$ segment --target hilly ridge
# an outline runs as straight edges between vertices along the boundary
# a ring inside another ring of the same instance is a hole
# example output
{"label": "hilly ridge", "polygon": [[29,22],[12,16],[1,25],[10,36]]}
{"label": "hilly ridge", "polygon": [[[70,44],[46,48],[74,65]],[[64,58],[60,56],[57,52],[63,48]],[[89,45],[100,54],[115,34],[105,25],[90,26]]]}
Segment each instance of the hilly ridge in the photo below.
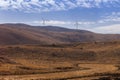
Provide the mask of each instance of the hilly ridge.
{"label": "hilly ridge", "polygon": [[101,41],[99,42],[103,41],[107,41],[120,40],[120,35],[118,34],[102,34],[94,33],[89,31],[83,30],[79,30],[63,28],[54,26],[32,26],[24,24],[0,24],[0,44],[51,44],[55,43],[56,44],[77,42],[88,42]]}

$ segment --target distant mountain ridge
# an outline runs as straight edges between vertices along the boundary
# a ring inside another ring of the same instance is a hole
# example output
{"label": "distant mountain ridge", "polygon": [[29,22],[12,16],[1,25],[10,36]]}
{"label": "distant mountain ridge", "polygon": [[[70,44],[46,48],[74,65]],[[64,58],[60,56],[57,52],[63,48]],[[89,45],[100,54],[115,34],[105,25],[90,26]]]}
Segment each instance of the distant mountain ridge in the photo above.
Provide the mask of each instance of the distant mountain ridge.
{"label": "distant mountain ridge", "polygon": [[120,35],[118,34],[100,34],[84,30],[80,30],[70,29],[54,26],[32,26],[25,24],[0,24],[0,44],[53,44],[53,43],[57,44],[61,44],[77,42],[88,42],[101,41],[99,42],[103,41],[107,41],[120,40]]}

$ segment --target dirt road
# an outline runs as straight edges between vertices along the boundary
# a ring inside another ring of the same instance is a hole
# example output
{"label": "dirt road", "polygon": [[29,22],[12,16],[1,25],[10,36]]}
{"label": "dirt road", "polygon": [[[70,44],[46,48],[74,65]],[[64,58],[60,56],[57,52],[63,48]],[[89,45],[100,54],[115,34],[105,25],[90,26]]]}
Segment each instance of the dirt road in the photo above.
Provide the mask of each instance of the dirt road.
{"label": "dirt road", "polygon": [[28,75],[23,75],[9,76],[0,76],[0,80],[53,80],[66,79],[67,80],[68,79],[79,78],[83,76],[91,75],[96,73],[100,73],[111,72],[117,70],[117,67],[113,66],[115,65],[109,64],[80,64],[77,66],[85,68],[89,68],[90,69],[82,70],[74,71],[62,72],[50,73],[42,74]]}

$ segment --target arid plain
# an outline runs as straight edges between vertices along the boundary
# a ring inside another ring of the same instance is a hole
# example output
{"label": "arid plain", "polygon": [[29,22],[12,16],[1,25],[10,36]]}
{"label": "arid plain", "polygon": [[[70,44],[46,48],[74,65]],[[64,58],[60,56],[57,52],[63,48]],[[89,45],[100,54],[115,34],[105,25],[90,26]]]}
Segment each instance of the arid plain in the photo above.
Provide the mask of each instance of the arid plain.
{"label": "arid plain", "polygon": [[119,67],[120,69],[120,59],[119,61],[120,55],[120,42],[116,41],[112,42],[102,42],[84,43],[64,44],[54,45],[56,44],[50,45],[7,45],[1,46],[0,51],[1,55],[0,53],[0,79],[3,80],[119,80],[120,74]]}

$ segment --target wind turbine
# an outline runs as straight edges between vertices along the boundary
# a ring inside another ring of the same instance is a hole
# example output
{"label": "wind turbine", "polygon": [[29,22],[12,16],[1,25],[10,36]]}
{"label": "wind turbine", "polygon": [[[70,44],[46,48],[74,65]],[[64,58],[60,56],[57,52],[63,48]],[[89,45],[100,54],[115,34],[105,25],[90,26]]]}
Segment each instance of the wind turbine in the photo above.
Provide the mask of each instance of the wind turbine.
{"label": "wind turbine", "polygon": [[79,27],[79,22],[77,21],[76,20],[75,25],[76,29],[80,28]]}
{"label": "wind turbine", "polygon": [[46,25],[46,21],[42,16],[42,25]]}
{"label": "wind turbine", "polygon": [[42,17],[41,20],[42,18],[42,24],[44,27],[49,20],[46,19]]}

